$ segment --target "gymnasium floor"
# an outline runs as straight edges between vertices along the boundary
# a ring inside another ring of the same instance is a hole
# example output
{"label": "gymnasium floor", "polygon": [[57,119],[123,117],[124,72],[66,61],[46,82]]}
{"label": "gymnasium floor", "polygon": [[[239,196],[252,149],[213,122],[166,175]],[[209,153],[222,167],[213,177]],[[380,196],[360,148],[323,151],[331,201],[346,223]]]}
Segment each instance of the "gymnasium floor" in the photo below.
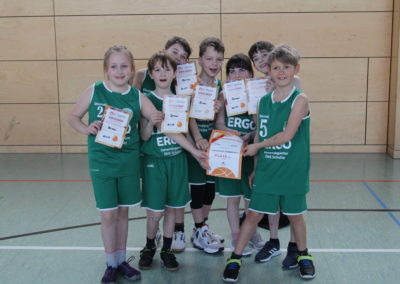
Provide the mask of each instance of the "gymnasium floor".
{"label": "gymnasium floor", "polygon": [[[59,155],[51,154],[40,155],[2,154],[0,160],[0,283],[98,283],[105,268],[105,262],[99,230],[99,215],[95,207],[87,167],[86,155],[70,154]],[[308,245],[316,260],[317,277],[311,283],[399,283],[400,268],[400,160],[394,160],[384,154],[312,154],[311,189],[308,199],[309,212],[305,215],[308,226]],[[189,243],[186,252],[176,255],[182,267],[178,272],[167,272],[161,268],[158,253],[152,270],[143,272],[141,283],[179,283],[202,284],[222,283],[221,276],[225,261],[231,252],[228,246],[223,254],[211,256],[192,248]],[[289,234],[288,228],[280,229],[282,254],[265,264],[256,264],[252,257],[245,258],[238,283],[302,283],[295,271],[282,271],[281,266]],[[134,266],[137,267],[138,256],[145,239],[145,212],[139,206],[130,211],[131,220],[128,241],[128,255],[135,255]],[[217,197],[213,205],[213,211],[210,216],[210,226],[214,231],[223,235],[229,244],[229,229],[224,210],[225,200]],[[190,238],[192,223],[191,214],[186,214],[186,239]],[[268,231],[260,229],[263,237],[267,239]],[[130,283],[121,279],[120,283]]]}

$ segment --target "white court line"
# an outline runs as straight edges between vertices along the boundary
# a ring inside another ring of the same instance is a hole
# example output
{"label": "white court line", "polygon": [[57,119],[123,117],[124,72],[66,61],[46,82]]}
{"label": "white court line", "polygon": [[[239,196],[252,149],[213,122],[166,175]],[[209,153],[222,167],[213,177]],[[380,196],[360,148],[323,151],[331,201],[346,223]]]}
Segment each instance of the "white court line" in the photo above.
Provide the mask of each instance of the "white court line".
{"label": "white court line", "polygon": [[[102,251],[105,249],[102,247],[84,247],[62,246],[0,246],[0,250],[45,250],[76,251]],[[309,250],[310,252],[333,253],[400,253],[400,249],[314,249],[310,248]],[[142,247],[128,247],[127,250],[130,251],[139,251],[143,249]],[[199,250],[195,248],[186,248],[185,251],[194,252],[199,252]],[[230,248],[225,248],[224,251],[226,252],[230,252],[233,250]],[[281,251],[286,252],[286,248],[282,248]]]}

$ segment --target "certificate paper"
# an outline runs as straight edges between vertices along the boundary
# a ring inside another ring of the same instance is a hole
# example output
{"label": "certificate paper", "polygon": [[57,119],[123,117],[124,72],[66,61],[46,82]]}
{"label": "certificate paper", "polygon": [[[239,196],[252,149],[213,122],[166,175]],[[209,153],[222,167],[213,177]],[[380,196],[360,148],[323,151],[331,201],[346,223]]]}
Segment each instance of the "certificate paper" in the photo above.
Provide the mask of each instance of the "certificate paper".
{"label": "certificate paper", "polygon": [[182,97],[175,95],[171,95],[165,97],[163,101],[163,110],[165,117],[161,125],[161,131],[164,133],[184,133],[188,132],[188,114],[190,103],[190,97],[186,96],[187,97]]}
{"label": "certificate paper", "polygon": [[198,119],[207,120],[213,120],[215,115],[214,108],[214,104],[217,97],[217,87],[213,87],[200,84],[196,84],[195,93],[193,100],[192,98],[192,103],[190,111],[190,117]]}
{"label": "certificate paper", "polygon": [[193,95],[194,91],[194,87],[197,81],[197,77],[196,68],[195,62],[190,62],[192,63],[180,64],[177,66],[176,79],[177,83],[176,90],[176,94],[179,95]]}
{"label": "certificate paper", "polygon": [[121,109],[110,107],[112,106],[106,106],[103,115],[102,120],[102,124],[101,128],[96,135],[95,142],[103,144],[107,146],[116,148],[120,149],[122,147],[128,126],[130,120],[132,116],[132,113]]}
{"label": "certificate paper", "polygon": [[247,94],[245,82],[244,80],[234,80],[232,81],[226,81],[223,86],[224,94],[227,103],[226,106],[226,111],[228,116],[232,116],[248,112]]}
{"label": "certificate paper", "polygon": [[224,131],[218,130],[213,130],[210,137],[208,155],[209,159],[209,163],[210,169],[206,171],[208,175],[210,175],[224,178],[237,179],[241,179],[241,174],[242,152],[243,141],[240,137]]}
{"label": "certificate paper", "polygon": [[247,85],[248,95],[249,100],[248,113],[251,114],[256,114],[259,100],[267,93],[266,91],[267,79],[265,78],[253,78],[246,81]]}

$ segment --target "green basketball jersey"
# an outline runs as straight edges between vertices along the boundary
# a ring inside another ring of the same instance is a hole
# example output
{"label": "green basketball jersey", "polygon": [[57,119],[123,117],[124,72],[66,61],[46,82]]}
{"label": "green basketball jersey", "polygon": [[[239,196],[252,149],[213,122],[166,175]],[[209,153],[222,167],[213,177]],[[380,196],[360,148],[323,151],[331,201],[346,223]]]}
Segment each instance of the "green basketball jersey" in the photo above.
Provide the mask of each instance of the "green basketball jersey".
{"label": "green basketball jersey", "polygon": [[113,92],[107,88],[104,82],[98,82],[94,84],[94,90],[88,112],[89,116],[88,124],[97,120],[101,120],[106,104],[116,108],[123,109],[132,113],[132,115],[123,145],[121,149],[114,148],[95,142],[95,135],[88,135],[88,149],[89,167],[92,174],[100,174],[108,176],[120,176],[132,174],[132,170],[136,170],[134,161],[139,158],[139,139],[138,124],[140,116],[140,93],[138,89],[130,87],[128,91],[124,93]]}
{"label": "green basketball jersey", "polygon": [[247,113],[234,116],[227,116],[225,112],[225,126],[229,128],[237,131],[242,135],[244,135],[250,133],[256,129],[256,127],[252,117],[252,115],[247,114]]}
{"label": "green basketball jersey", "polygon": [[[182,153],[182,149],[180,145],[170,138],[161,132],[154,126],[152,135],[148,141],[143,141],[142,144],[141,150],[145,155],[153,157],[168,157],[177,155]],[[162,111],[163,102],[163,98],[159,97],[153,92],[145,94],[150,100],[153,104],[157,110]]]}
{"label": "green basketball jersey", "polygon": [[[149,76],[148,69],[146,69],[145,72],[145,76],[140,89],[142,92],[143,93],[149,93],[155,90],[156,88],[154,80]],[[171,92],[174,94],[176,94],[175,85],[175,80],[174,80],[171,85]]]}
{"label": "green basketball jersey", "polygon": [[[213,129],[215,129],[215,127],[214,120],[204,120],[196,119],[197,125],[202,137],[208,140],[210,136]],[[220,80],[216,79],[217,89],[217,97],[218,95],[222,89],[222,84]]]}
{"label": "green basketball jersey", "polygon": [[[256,178],[258,182],[252,190],[273,194],[306,194],[309,190],[310,147],[310,115],[307,115],[302,121],[294,137],[289,141],[283,145],[261,148],[258,154],[258,159],[256,171]],[[274,92],[267,94],[260,100],[258,116],[258,133],[259,141],[261,142],[284,130],[287,124],[290,113],[297,97],[302,93],[299,89],[293,88],[292,93],[284,100],[280,102],[273,101]]]}

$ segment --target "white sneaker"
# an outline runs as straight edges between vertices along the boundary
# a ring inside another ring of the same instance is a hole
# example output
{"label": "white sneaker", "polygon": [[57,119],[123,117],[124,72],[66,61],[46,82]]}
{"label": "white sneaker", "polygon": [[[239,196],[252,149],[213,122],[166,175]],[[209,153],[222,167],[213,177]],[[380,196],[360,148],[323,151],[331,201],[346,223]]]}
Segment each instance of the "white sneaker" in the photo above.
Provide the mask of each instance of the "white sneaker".
{"label": "white sneaker", "polygon": [[249,241],[249,245],[253,247],[255,249],[259,250],[265,245],[266,241],[262,239],[262,238],[259,232],[257,231],[256,231]]}
{"label": "white sneaker", "polygon": [[209,229],[208,221],[206,221],[205,224],[208,228],[208,231],[212,238],[220,242],[221,244],[224,243],[224,238],[220,235],[213,232]]}
{"label": "white sneaker", "polygon": [[160,245],[161,241],[161,233],[159,228],[158,227],[156,234],[155,240],[156,246],[157,247]]}
{"label": "white sneaker", "polygon": [[223,250],[224,249],[218,241],[212,238],[208,231],[208,226],[203,225],[201,228],[197,228],[193,237],[193,246],[199,249],[211,254],[216,253]]}
{"label": "white sneaker", "polygon": [[174,232],[174,234],[171,249],[174,252],[183,252],[185,249],[185,236],[184,232],[180,231],[176,231],[178,232]]}
{"label": "white sneaker", "polygon": [[[250,256],[252,253],[252,248],[247,245],[246,246],[243,250],[242,255],[245,256]],[[237,242],[237,240],[231,240],[231,244],[232,250],[234,250],[236,246]]]}

